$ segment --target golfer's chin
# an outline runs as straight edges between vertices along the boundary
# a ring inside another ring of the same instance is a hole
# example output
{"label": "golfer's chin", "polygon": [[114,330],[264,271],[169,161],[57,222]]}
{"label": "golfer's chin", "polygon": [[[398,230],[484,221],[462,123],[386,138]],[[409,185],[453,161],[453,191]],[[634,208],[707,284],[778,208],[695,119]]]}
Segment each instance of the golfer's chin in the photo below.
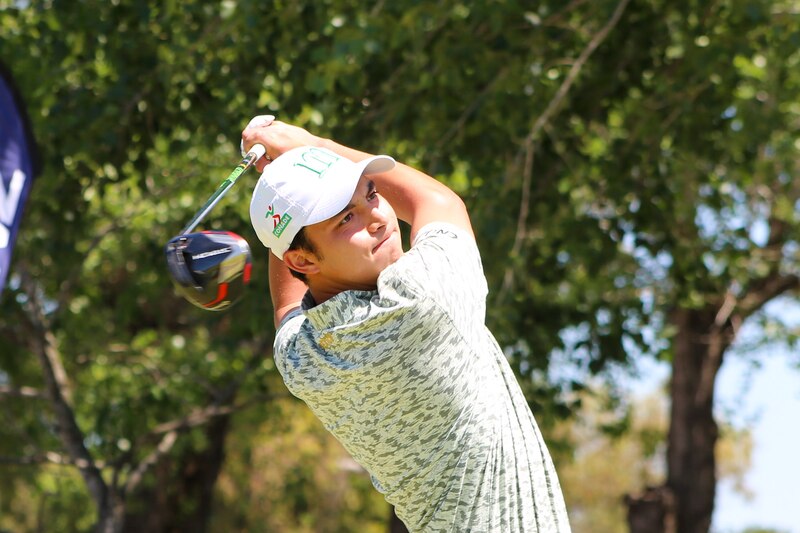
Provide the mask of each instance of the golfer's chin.
{"label": "golfer's chin", "polygon": [[403,254],[399,231],[395,230],[383,241],[372,250],[373,258],[380,267],[380,272],[398,260]]}

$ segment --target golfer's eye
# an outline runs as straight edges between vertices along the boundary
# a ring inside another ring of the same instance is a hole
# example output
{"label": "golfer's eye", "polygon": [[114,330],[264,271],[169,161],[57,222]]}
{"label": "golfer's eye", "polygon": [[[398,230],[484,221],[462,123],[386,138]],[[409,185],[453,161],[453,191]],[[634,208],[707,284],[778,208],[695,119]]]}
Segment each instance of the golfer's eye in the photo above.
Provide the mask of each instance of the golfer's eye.
{"label": "golfer's eye", "polygon": [[352,218],[353,217],[352,213],[349,213],[343,217],[340,222],[339,225],[343,225],[350,221]]}
{"label": "golfer's eye", "polygon": [[376,199],[378,195],[378,193],[377,189],[373,189],[368,193],[367,198],[370,201],[372,201]]}

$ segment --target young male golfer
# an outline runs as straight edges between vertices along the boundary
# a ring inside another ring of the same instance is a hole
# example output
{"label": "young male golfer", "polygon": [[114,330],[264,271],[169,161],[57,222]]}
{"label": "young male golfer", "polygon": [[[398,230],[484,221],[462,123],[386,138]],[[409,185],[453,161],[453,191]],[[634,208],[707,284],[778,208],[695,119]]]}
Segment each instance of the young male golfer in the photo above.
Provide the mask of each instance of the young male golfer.
{"label": "young male golfer", "polygon": [[[570,528],[560,486],[548,451],[506,358],[484,324],[487,287],[468,214],[459,196],[434,179],[387,156],[372,156],[313,135],[301,128],[277,121],[243,130],[243,147],[261,143],[268,149],[258,168],[264,171],[255,188],[250,209],[251,221],[260,240],[271,250],[270,283],[277,331],[273,356],[289,390],[304,401],[327,428],[371,475],[373,482],[411,532],[568,532]],[[410,223],[412,247],[407,253],[402,250],[398,218]]]}

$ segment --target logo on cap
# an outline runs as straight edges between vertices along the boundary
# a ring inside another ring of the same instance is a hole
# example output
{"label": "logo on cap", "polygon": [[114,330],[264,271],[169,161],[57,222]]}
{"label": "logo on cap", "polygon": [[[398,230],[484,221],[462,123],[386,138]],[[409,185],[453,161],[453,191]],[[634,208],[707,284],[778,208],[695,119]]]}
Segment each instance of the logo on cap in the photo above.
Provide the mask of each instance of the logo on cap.
{"label": "logo on cap", "polygon": [[273,222],[273,233],[276,237],[280,237],[292,219],[291,215],[285,213],[282,215],[274,213],[274,207],[270,204],[267,209],[267,212],[265,218],[272,218]]}
{"label": "logo on cap", "polygon": [[329,169],[329,167],[338,161],[340,157],[329,151],[314,148],[310,148],[300,156],[301,161],[295,162],[293,166],[304,168],[316,174],[318,178],[322,178],[323,174]]}

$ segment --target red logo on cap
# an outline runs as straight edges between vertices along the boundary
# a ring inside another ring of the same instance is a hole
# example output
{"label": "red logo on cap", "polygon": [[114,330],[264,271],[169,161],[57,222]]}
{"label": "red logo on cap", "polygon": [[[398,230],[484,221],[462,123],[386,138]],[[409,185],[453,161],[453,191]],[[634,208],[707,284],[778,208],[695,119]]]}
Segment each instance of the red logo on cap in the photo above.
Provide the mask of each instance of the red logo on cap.
{"label": "red logo on cap", "polygon": [[270,204],[269,206],[268,204],[268,209],[266,214],[266,218],[271,216],[273,221],[273,229],[277,228],[277,227],[280,223],[281,219],[281,215],[277,214],[274,214],[274,207]]}
{"label": "red logo on cap", "polygon": [[268,209],[265,217],[271,217],[273,221],[273,233],[276,237],[280,237],[281,235],[292,220],[292,217],[286,213],[282,215],[274,213],[274,209],[272,205],[268,205]]}

